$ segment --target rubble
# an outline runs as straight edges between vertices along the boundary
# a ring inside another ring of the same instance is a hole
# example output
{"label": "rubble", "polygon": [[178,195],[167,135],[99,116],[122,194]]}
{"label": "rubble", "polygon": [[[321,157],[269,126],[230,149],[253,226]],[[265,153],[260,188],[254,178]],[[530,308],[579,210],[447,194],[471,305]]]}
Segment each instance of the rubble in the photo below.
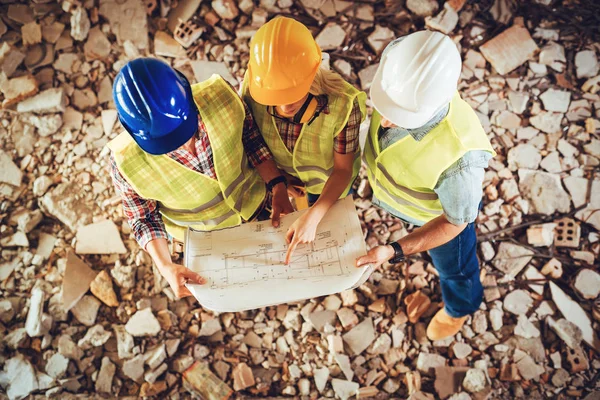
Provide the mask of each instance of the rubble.
{"label": "rubble", "polygon": [[100,370],[97,377],[95,387],[96,391],[102,393],[111,393],[112,384],[113,380],[116,370],[116,366],[112,363],[108,357],[103,357]]}
{"label": "rubble", "polygon": [[78,321],[82,324],[86,326],[91,326],[95,323],[100,305],[101,303],[94,296],[84,295],[70,310]]}
{"label": "rubble", "polygon": [[342,379],[332,379],[332,386],[335,393],[338,398],[342,400],[347,400],[356,395],[359,388],[359,384],[355,382],[340,380]]}
{"label": "rubble", "polygon": [[81,254],[121,254],[127,251],[122,241],[117,227],[111,220],[105,220],[88,225],[82,226],[77,230],[77,236],[76,253]]}
{"label": "rubble", "polygon": [[575,56],[576,75],[578,79],[585,78],[589,78],[593,77],[597,75],[600,68],[597,57],[594,50],[583,50],[578,52]]}
{"label": "rubble", "polygon": [[375,340],[375,334],[372,320],[369,318],[367,318],[350,330],[350,331],[343,335],[343,339],[353,353],[357,355],[361,353],[368,348],[371,343]]}
{"label": "rubble", "polygon": [[20,354],[5,361],[4,369],[0,374],[0,382],[3,382],[3,386],[8,386],[6,393],[10,399],[19,399],[27,397],[32,392],[38,389],[38,382],[35,370],[29,361]]}
{"label": "rubble", "polygon": [[45,114],[65,111],[65,96],[63,88],[52,88],[44,91],[17,104],[17,112],[21,113],[32,112],[39,114]]}
{"label": "rubble", "polygon": [[125,326],[126,331],[133,336],[155,336],[160,332],[161,328],[159,323],[152,312],[149,308],[146,308],[136,312],[129,320]]}
{"label": "rubble", "polygon": [[523,196],[529,200],[534,208],[535,212],[546,215],[550,215],[557,211],[565,213],[571,210],[571,200],[569,196],[563,188],[561,184],[560,176],[544,172],[525,169],[518,169],[519,181],[519,189]]}
{"label": "rubble", "polygon": [[[98,9],[98,13],[109,21],[111,30],[116,36],[118,44],[122,45],[129,40],[138,49],[148,49],[148,39],[147,14],[143,3],[135,0],[100,0],[100,4]],[[135,20],[135,25],[130,22]]]}
{"label": "rubble", "polygon": [[475,393],[480,392],[486,388],[487,382],[486,377],[484,372],[477,368],[473,368],[468,370],[462,384],[465,389],[466,390],[471,393]]}
{"label": "rubble", "polygon": [[527,29],[518,25],[514,25],[490,40],[480,47],[481,54],[489,61],[499,74],[504,75],[520,66],[528,60],[538,51],[538,47],[531,37]]}
{"label": "rubble", "polygon": [[45,334],[51,329],[51,321],[48,320],[49,317],[44,317],[43,311],[44,297],[45,295],[42,289],[38,287],[34,287],[31,294],[29,309],[25,326],[27,334],[31,337],[37,337]]}
{"label": "rubble", "polygon": [[514,290],[507,295],[504,300],[504,309],[516,315],[525,314],[529,311],[533,304],[533,300],[527,291],[523,290]]}
{"label": "rubble", "polygon": [[317,43],[323,51],[332,50],[337,48],[342,45],[345,39],[346,34],[342,27],[335,23],[328,23],[323,29],[316,37],[315,39]]}
{"label": "rubble", "polygon": [[600,294],[600,275],[595,271],[591,269],[583,269],[578,272],[574,282],[574,286],[578,293],[585,299],[596,299]]}

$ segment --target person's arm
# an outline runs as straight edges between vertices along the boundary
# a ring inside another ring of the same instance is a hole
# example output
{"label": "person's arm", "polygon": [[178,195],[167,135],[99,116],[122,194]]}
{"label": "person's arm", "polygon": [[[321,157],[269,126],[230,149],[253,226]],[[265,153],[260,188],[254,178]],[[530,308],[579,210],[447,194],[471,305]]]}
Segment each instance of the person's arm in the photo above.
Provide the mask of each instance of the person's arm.
{"label": "person's arm", "polygon": [[167,242],[168,236],[157,206],[155,201],[142,198],[124,178],[118,169],[111,153],[110,162],[110,172],[116,191],[121,195],[124,213],[128,219],[129,224],[140,247],[148,252],[162,275],[168,282],[176,296],[180,298],[191,295],[187,288],[182,284],[185,282],[201,284],[205,282],[202,277],[181,265],[173,264]]}
{"label": "person's arm", "polygon": [[[254,121],[248,106],[243,102],[245,110],[245,116],[242,141],[251,166],[255,168],[265,183],[269,182],[282,174],[275,163],[271,152],[259,131]],[[290,202],[286,187],[284,183],[280,183],[273,187],[272,222],[274,227],[278,227],[280,223],[280,215],[284,215],[294,211],[293,207]]]}
{"label": "person's arm", "polygon": [[294,222],[287,232],[286,239],[289,245],[286,257],[286,264],[288,264],[292,254],[298,244],[314,242],[318,225],[327,212],[343,193],[352,179],[354,159],[355,154],[359,146],[359,138],[360,124],[362,117],[358,102],[355,98],[346,126],[334,139],[334,164],[333,171],[325,184],[322,192],[315,204],[304,215]]}
{"label": "person's arm", "polygon": [[[435,218],[398,241],[405,255],[406,256],[425,251],[438,247],[450,241],[460,234],[468,224],[455,225],[449,221],[444,214]],[[371,249],[368,254],[357,259],[356,266],[360,267],[366,264],[370,264],[375,268],[394,257],[394,249],[389,245],[383,246],[377,246]]]}

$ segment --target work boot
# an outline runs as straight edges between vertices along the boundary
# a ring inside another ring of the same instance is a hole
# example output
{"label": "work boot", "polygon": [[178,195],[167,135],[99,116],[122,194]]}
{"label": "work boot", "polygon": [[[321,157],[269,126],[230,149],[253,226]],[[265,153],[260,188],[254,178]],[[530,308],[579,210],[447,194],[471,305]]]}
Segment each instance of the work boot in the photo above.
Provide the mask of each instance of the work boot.
{"label": "work boot", "polygon": [[442,340],[452,336],[458,333],[464,324],[468,317],[467,316],[456,318],[450,316],[446,313],[444,307],[438,311],[429,324],[427,328],[427,337],[432,341]]}

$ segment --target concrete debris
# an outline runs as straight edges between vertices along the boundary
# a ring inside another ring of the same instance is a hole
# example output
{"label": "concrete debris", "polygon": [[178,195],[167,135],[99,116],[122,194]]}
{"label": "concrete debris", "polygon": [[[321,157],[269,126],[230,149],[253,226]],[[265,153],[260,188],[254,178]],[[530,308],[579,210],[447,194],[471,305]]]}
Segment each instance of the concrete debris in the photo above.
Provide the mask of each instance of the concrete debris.
{"label": "concrete debris", "polygon": [[130,334],[136,337],[141,336],[155,336],[159,333],[161,329],[160,325],[158,321],[152,312],[149,308],[146,308],[136,312],[129,320],[125,326],[126,331]]}
{"label": "concrete debris", "polygon": [[44,316],[43,311],[44,299],[45,295],[43,290],[38,287],[34,287],[31,293],[30,303],[25,326],[27,334],[31,337],[38,337],[48,333],[51,327],[51,320],[48,320],[49,316]]}
{"label": "concrete debris", "polygon": [[570,211],[571,207],[571,200],[569,196],[563,188],[561,184],[560,176],[544,172],[525,169],[518,169],[519,181],[519,188],[524,197],[530,201],[535,211],[541,214],[550,215],[558,211],[564,213]]}
{"label": "concrete debris", "polygon": [[134,354],[133,350],[134,348],[134,340],[133,336],[128,333],[124,325],[114,325],[113,328],[116,337],[117,343],[117,347],[118,357],[121,359],[126,359],[132,357]]}
{"label": "concrete debris", "polygon": [[138,355],[128,360],[123,363],[122,370],[123,374],[132,380],[138,383],[142,383],[144,375],[144,358],[142,355]]}
{"label": "concrete debris", "polygon": [[112,281],[105,269],[96,275],[95,279],[91,282],[90,287],[91,292],[101,301],[108,306],[113,307],[117,307],[119,304],[115,293],[113,289]]}
{"label": "concrete debris", "polygon": [[528,312],[533,305],[533,300],[528,292],[524,290],[519,289],[511,292],[505,297],[503,305],[504,309],[516,315],[525,314]]}
{"label": "concrete debris", "polygon": [[69,310],[82,298],[89,288],[91,283],[96,276],[96,272],[95,272],[72,252],[68,251],[67,256],[65,273],[62,286],[62,301],[65,312]]}
{"label": "concrete debris", "polygon": [[234,0],[213,0],[211,4],[213,9],[222,19],[229,20],[235,19],[239,14],[239,10]]}
{"label": "concrete debris", "polygon": [[35,96],[22,101],[17,106],[17,111],[20,113],[33,112],[39,114],[44,114],[65,111],[65,96],[63,88],[51,88],[53,89],[48,89],[40,93]]}
{"label": "concrete debris", "polygon": [[16,187],[20,187],[23,174],[17,165],[13,162],[11,157],[7,153],[0,149],[0,183],[5,183]]}
{"label": "concrete debris", "polygon": [[24,46],[27,46],[40,43],[42,40],[42,35],[41,26],[35,22],[29,22],[31,23],[24,24],[21,28],[22,41]]}
{"label": "concrete debris", "polygon": [[457,359],[464,359],[472,353],[472,347],[466,343],[458,342],[459,343],[455,343],[453,347],[452,347],[454,355]]}
{"label": "concrete debris", "polygon": [[114,222],[107,220],[106,220],[80,227],[77,231],[77,235],[76,253],[81,254],[122,254],[127,251],[120,237],[119,231]]}
{"label": "concrete debris", "polygon": [[2,79],[2,75],[0,75],[0,89],[5,97],[1,105],[5,108],[9,107],[17,103],[38,93],[38,81],[31,75],[26,75],[6,80]]}
{"label": "concrete debris", "polygon": [[571,92],[553,89],[549,89],[539,96],[540,100],[542,100],[545,110],[550,111],[566,113],[569,107],[571,95]]}
{"label": "concrete debris", "polygon": [[572,349],[579,349],[582,339],[582,332],[577,326],[570,322],[566,319],[562,318],[557,321],[550,316],[548,316],[546,320],[549,326],[556,334],[560,338],[564,341],[566,345]]}
{"label": "concrete debris", "polygon": [[547,223],[545,224],[532,226],[527,229],[527,237],[528,243],[535,247],[544,246],[551,246],[554,242],[555,237],[554,232],[555,232],[556,224],[552,223]]}
{"label": "concrete debris", "polygon": [[541,49],[539,56],[539,61],[540,63],[548,66],[557,72],[563,72],[565,68],[566,62],[564,47],[556,42],[550,42]]}
{"label": "concrete debris", "polygon": [[[100,28],[96,26],[89,31],[89,35],[87,40],[84,46],[84,53],[86,61],[101,60],[105,59],[109,56],[111,49],[111,44],[103,31]],[[156,52],[157,55],[162,55],[157,52]]]}
{"label": "concrete debris", "polygon": [[192,61],[190,63],[194,73],[196,80],[200,82],[210,78],[213,74],[217,74],[234,86],[238,85],[237,79],[233,77],[226,64],[220,62],[206,61]]}
{"label": "concrete debris", "polygon": [[83,350],[87,350],[91,348],[101,346],[105,344],[109,339],[112,335],[110,331],[105,331],[102,325],[97,324],[88,329],[84,337],[78,341],[78,346]]}
{"label": "concrete debris", "polygon": [[46,365],[46,373],[54,379],[58,379],[62,377],[66,374],[69,362],[69,360],[65,357],[59,353],[55,353],[48,361]]}
{"label": "concrete debris", "polygon": [[520,375],[527,380],[538,379],[541,374],[545,372],[545,369],[541,366],[535,363],[532,357],[526,353],[516,348],[514,355],[514,360]]}
{"label": "concrete debris", "polygon": [[600,275],[595,271],[591,269],[583,269],[578,272],[574,282],[574,287],[581,296],[585,299],[596,299],[600,294]]}
{"label": "concrete debris", "polygon": [[475,393],[483,391],[487,385],[487,381],[485,373],[481,370],[477,368],[470,368],[466,373],[466,375],[462,383],[464,389],[471,393]]}
{"label": "concrete debris", "polygon": [[584,50],[578,52],[575,56],[575,60],[576,74],[578,79],[585,78],[589,78],[593,77],[597,75],[600,68],[597,57],[594,50]]}
{"label": "concrete debris", "polygon": [[425,20],[427,28],[434,30],[439,31],[447,35],[451,33],[455,28],[459,21],[459,16],[455,9],[447,2],[446,2],[442,11],[434,17],[426,17]]}
{"label": "concrete debris", "polygon": [[534,170],[538,168],[542,158],[540,153],[537,148],[529,144],[520,144],[509,150],[508,155],[508,163],[509,167],[513,172],[521,168],[525,168]]}
{"label": "concrete debris", "polygon": [[350,381],[351,381],[354,376],[354,373],[352,369],[350,364],[350,360],[348,356],[343,354],[335,353],[334,352],[333,357],[344,374],[346,378]]}
{"label": "concrete debris", "polygon": [[218,318],[214,318],[204,322],[199,333],[199,336],[211,336],[218,332],[220,332],[222,328],[220,322]]}
{"label": "concrete debris", "polygon": [[538,328],[527,318],[525,314],[518,314],[518,322],[515,328],[514,333],[519,336],[523,337],[527,339],[532,338],[536,338],[540,336],[540,332]]}
{"label": "concrete debris", "polygon": [[70,310],[78,321],[82,324],[86,326],[91,326],[95,323],[97,316],[99,308],[101,304],[94,296],[85,295]]}
{"label": "concrete debris", "polygon": [[83,7],[77,7],[72,13],[70,20],[70,27],[71,25],[70,33],[73,38],[77,41],[83,41],[87,38],[91,25],[87,12]]}
{"label": "concrete debris", "polygon": [[2,382],[3,388],[7,386],[6,393],[9,399],[21,399],[26,397],[32,392],[38,389],[38,382],[35,369],[34,368],[29,361],[20,354],[16,354],[15,356],[7,360],[4,365],[4,369],[0,374],[0,382]]}
{"label": "concrete debris", "polygon": [[356,395],[359,388],[359,384],[355,382],[340,380],[342,379],[332,379],[332,386],[335,393],[337,397],[341,400],[347,400]]}
{"label": "concrete debris", "polygon": [[379,64],[371,65],[359,71],[358,74],[362,90],[367,91],[371,86],[373,80],[376,74]]}
{"label": "concrete debris", "polygon": [[178,58],[182,58],[186,56],[185,49],[171,36],[167,33],[162,31],[158,31],[155,35],[154,40],[154,51],[156,55],[165,57]]}
{"label": "concrete debris", "polygon": [[490,40],[480,47],[481,54],[489,61],[499,74],[504,75],[510,72],[526,62],[538,51],[538,47],[531,37],[528,30],[522,26],[518,25],[514,25]]}
{"label": "concrete debris", "polygon": [[346,34],[342,27],[335,23],[328,23],[323,29],[317,36],[315,39],[317,43],[323,51],[333,50],[341,46],[345,39]]}
{"label": "concrete debris", "polygon": [[447,360],[442,356],[438,354],[433,354],[421,352],[417,359],[416,369],[426,374],[432,374],[436,368],[445,366]]}
{"label": "concrete debris", "polygon": [[[376,54],[380,54],[385,48],[396,36],[394,32],[389,28],[376,25],[374,30],[367,38],[367,42]],[[347,77],[351,74],[346,74]]]}
{"label": "concrete debris", "polygon": [[497,269],[515,278],[531,260],[534,253],[530,250],[522,246],[507,242],[501,242],[498,248],[497,254],[492,263]]}
{"label": "concrete debris", "polygon": [[531,117],[529,120],[532,126],[548,134],[556,134],[560,132],[561,126],[561,122],[563,118],[564,114],[551,112],[542,111],[538,114]]}
{"label": "concrete debris", "polygon": [[583,339],[585,342],[597,351],[600,351],[600,340],[597,335],[597,332],[593,329],[591,320],[585,311],[578,303],[574,301],[561,289],[553,282],[550,282],[551,293],[553,301],[566,319],[575,325],[581,330]]}
{"label": "concrete debris", "polygon": [[97,392],[104,393],[112,394],[112,386],[113,378],[115,374],[116,370],[116,366],[112,363],[108,357],[102,357],[101,367],[97,377],[95,387]]}
{"label": "concrete debris", "polygon": [[232,370],[232,374],[234,381],[233,387],[235,391],[243,390],[255,385],[255,379],[251,369],[246,363],[240,363]]}
{"label": "concrete debris", "polygon": [[367,318],[343,335],[343,339],[353,353],[357,355],[361,353],[368,348],[375,339],[375,333],[372,318]]}
{"label": "concrete debris", "polygon": [[433,15],[438,9],[438,2],[433,0],[407,0],[406,7],[413,13],[420,17],[425,17]]}
{"label": "concrete debris", "polygon": [[[99,14],[108,20],[110,25],[111,31],[115,34],[118,44],[123,45],[127,40],[131,41],[133,45],[139,49],[148,49],[148,26],[146,10],[143,2],[135,0],[100,0],[100,4],[98,10]],[[134,25],[130,21],[135,21]]]}

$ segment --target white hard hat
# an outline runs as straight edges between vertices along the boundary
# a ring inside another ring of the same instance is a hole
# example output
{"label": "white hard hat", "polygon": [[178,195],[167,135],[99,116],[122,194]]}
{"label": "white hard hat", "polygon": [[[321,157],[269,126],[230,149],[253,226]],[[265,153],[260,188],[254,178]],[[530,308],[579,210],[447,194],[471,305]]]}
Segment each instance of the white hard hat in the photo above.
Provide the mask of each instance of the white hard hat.
{"label": "white hard hat", "polygon": [[396,43],[384,53],[371,87],[370,92],[371,99],[375,108],[382,116],[398,126],[409,129],[420,127],[428,121],[443,107],[450,102],[456,90],[462,66],[460,55],[456,46],[450,38],[442,33],[430,31],[421,31],[409,35]]}

